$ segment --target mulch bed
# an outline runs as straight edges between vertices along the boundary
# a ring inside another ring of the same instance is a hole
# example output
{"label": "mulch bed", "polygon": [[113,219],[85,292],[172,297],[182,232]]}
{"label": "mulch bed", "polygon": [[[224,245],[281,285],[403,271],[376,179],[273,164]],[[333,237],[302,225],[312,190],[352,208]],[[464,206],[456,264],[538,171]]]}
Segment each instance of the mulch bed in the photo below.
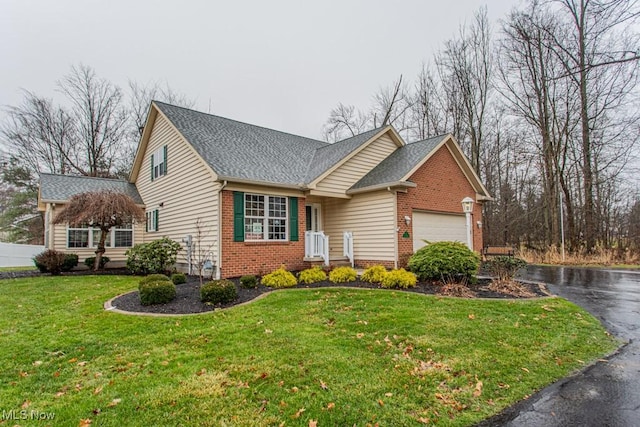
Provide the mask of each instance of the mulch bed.
{"label": "mulch bed", "polygon": [[[233,279],[238,293],[238,298],[234,303],[213,305],[202,303],[200,299],[200,285],[198,277],[188,277],[188,283],[177,285],[177,297],[171,303],[147,306],[141,306],[138,292],[134,291],[117,297],[110,303],[117,309],[132,312],[168,314],[188,314],[208,312],[216,309],[229,307],[250,301],[263,294],[274,291],[273,289],[260,285],[256,288],[248,289],[240,286],[238,279]],[[372,289],[380,289],[380,285],[359,281],[342,284],[335,284],[329,281],[324,281],[308,285],[300,284],[294,288],[317,288],[346,287]],[[519,298],[512,295],[487,290],[490,279],[481,279],[477,284],[468,286],[475,293],[477,298]],[[435,295],[440,293],[443,285],[426,282],[419,282],[416,287],[405,290],[394,290]],[[547,296],[546,290],[541,284],[523,283],[536,297]]]}

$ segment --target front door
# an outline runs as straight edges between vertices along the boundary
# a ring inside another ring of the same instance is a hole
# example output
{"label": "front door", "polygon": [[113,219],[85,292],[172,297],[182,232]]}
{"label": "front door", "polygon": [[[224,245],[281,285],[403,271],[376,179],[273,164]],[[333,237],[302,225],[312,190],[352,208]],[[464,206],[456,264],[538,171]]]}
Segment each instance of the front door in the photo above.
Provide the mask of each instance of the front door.
{"label": "front door", "polygon": [[321,205],[317,203],[313,203],[305,205],[306,211],[306,231],[310,231],[317,232],[322,230],[321,219]]}

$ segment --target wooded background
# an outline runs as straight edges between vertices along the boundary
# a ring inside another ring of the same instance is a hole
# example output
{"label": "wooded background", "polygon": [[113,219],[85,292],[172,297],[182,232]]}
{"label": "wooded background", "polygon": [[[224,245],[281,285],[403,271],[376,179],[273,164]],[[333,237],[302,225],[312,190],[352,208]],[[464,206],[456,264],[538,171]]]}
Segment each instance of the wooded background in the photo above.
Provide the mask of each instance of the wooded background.
{"label": "wooded background", "polygon": [[[331,142],[391,123],[408,142],[452,132],[495,200],[484,205],[484,244],[513,244],[525,250],[559,251],[563,224],[567,252],[587,254],[607,250],[621,261],[640,251],[640,205],[638,144],[640,120],[638,85],[640,51],[638,25],[640,5],[633,0],[530,0],[512,11],[498,26],[490,26],[486,9],[481,9],[411,78],[401,77],[372,95],[372,104],[367,107],[337,103],[324,126],[325,138]],[[26,90],[22,104],[10,107],[0,132],[6,150],[0,159],[2,178],[0,193],[0,239],[34,244],[42,242],[42,218],[36,211],[37,173],[44,172],[93,176],[127,177],[151,99],[193,108],[194,102],[164,86],[131,82],[125,91],[99,76],[88,66],[76,66],[57,85],[68,101],[64,106]]]}

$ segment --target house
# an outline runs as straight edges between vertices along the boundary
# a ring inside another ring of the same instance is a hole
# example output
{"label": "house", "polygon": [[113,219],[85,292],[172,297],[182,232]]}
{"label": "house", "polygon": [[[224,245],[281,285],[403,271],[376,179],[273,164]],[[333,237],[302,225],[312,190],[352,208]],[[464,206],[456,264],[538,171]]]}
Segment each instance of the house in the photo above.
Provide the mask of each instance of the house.
{"label": "house", "polygon": [[[144,203],[148,221],[130,227],[131,244],[150,241],[166,236],[178,242],[192,241],[199,244],[190,256],[209,257],[219,277],[234,277],[246,274],[264,274],[284,265],[291,270],[299,270],[314,264],[332,264],[345,262],[362,267],[379,264],[389,267],[404,266],[410,255],[427,241],[456,240],[464,242],[478,252],[482,246],[482,204],[491,198],[452,136],[445,135],[407,144],[392,126],[386,126],[331,144],[158,102],[152,102],[128,182],[42,174],[39,203],[47,215],[47,247],[77,252],[78,233],[82,233],[81,244],[90,247],[92,231],[50,225],[51,215],[73,192],[101,187],[122,189]],[[123,261],[125,256],[115,233],[105,254],[113,260]],[[186,249],[179,256],[180,267],[187,270],[189,261]],[[463,213],[462,199],[473,201],[470,213]],[[72,186],[59,183],[68,179],[78,180]]]}

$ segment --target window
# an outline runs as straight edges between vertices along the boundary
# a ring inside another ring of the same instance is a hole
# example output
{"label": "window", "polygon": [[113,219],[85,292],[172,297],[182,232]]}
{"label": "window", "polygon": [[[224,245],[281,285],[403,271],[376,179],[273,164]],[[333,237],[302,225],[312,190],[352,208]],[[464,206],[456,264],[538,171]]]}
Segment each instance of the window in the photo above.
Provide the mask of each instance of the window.
{"label": "window", "polygon": [[270,240],[283,241],[287,240],[287,197],[272,196],[249,194],[245,194],[244,205],[244,239],[248,241],[253,240]]}
{"label": "window", "polygon": [[151,181],[167,174],[167,145],[161,147],[155,151],[151,155]]}
{"label": "window", "polygon": [[158,223],[159,211],[160,210],[156,209],[145,213],[147,214],[146,215],[146,231],[151,232],[153,232],[158,231]]}
{"label": "window", "polygon": [[[68,228],[67,237],[67,248],[96,248],[100,240],[101,232],[99,228],[87,226],[82,227]],[[133,226],[130,224],[119,227],[112,227],[105,239],[105,248],[129,247],[133,247]]]}

